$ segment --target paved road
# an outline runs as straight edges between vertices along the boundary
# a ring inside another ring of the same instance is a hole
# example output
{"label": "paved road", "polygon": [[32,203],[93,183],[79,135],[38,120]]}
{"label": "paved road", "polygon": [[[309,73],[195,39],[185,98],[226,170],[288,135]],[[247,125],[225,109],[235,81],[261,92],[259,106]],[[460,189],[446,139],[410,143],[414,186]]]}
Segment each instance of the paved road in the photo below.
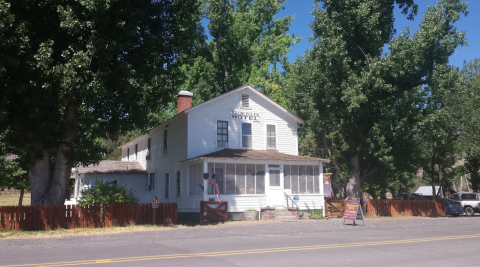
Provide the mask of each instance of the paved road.
{"label": "paved road", "polygon": [[343,220],[337,219],[313,221],[237,223],[212,226],[204,226],[154,231],[82,236],[66,236],[50,238],[7,239],[0,241],[0,266],[187,266],[372,266],[480,266],[480,215],[472,218],[465,217],[453,218],[367,219],[364,226],[343,225]]}

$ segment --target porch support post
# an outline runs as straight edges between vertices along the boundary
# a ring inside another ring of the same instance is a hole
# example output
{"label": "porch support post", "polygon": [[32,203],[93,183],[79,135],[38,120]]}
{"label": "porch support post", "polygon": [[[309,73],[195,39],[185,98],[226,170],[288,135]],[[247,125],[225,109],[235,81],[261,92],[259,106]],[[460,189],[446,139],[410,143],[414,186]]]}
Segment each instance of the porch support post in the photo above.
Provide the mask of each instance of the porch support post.
{"label": "porch support post", "polygon": [[323,207],[322,211],[324,219],[326,214],[325,207],[325,202],[324,185],[323,164],[321,161],[319,167],[318,165],[319,177],[319,186],[321,198],[323,203]]}
{"label": "porch support post", "polygon": [[[204,189],[203,197],[204,201],[208,201],[208,197],[207,193],[208,189],[208,182],[210,178],[211,174],[209,174],[209,178],[205,179],[204,179],[203,183]],[[208,170],[208,163],[204,158],[203,165],[203,173],[209,173]]]}

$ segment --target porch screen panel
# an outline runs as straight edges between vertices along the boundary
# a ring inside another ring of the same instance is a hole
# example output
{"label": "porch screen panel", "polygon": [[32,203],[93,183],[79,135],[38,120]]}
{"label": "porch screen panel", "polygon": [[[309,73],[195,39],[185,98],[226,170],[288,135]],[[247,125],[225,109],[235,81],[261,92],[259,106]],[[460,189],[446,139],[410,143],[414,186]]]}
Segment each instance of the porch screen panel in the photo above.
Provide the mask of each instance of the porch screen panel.
{"label": "porch screen panel", "polygon": [[246,193],[249,194],[255,194],[256,191],[255,186],[255,165],[253,164],[247,164],[246,167]]}
{"label": "porch screen panel", "polygon": [[315,193],[314,190],[314,185],[313,170],[313,166],[306,166],[307,182],[307,187],[306,192],[307,194],[311,194]]}
{"label": "porch screen panel", "polygon": [[320,186],[319,188],[320,183],[318,166],[313,166],[314,183],[314,190],[315,194],[319,194],[320,192]]}
{"label": "porch screen panel", "polygon": [[291,189],[291,166],[289,165],[284,165],[284,189]]}
{"label": "porch screen panel", "polygon": [[224,176],[225,170],[224,172],[225,166],[225,164],[223,163],[216,163],[215,165],[214,163],[215,169],[215,178],[216,182],[218,185],[220,193],[223,194],[225,193],[225,181]]}
{"label": "porch screen panel", "polygon": [[299,166],[295,165],[292,165],[291,168],[291,185],[292,193],[294,194],[298,194],[299,192]]}
{"label": "porch screen panel", "polygon": [[[209,178],[210,180],[213,176],[214,173],[215,175],[215,180],[219,188],[220,193],[224,195],[224,170],[225,164],[223,163],[209,163],[208,166],[209,174]],[[209,182],[208,185],[208,194],[215,194],[214,188]]]}
{"label": "porch screen panel", "polygon": [[256,194],[265,194],[265,165],[261,164],[257,164],[256,167],[256,176],[255,174],[256,182]]}
{"label": "porch screen panel", "polygon": [[226,178],[225,176],[226,185],[225,190],[226,188],[226,194],[235,194],[235,164],[233,164],[227,163],[226,166]]}
{"label": "porch screen panel", "polygon": [[202,164],[194,164],[189,166],[189,195],[203,195],[203,191],[200,185],[203,186],[203,170],[202,172],[203,167]]}
{"label": "porch screen panel", "polygon": [[306,180],[307,179],[306,174],[306,166],[301,165],[300,167],[299,165],[299,193],[301,194],[305,194],[307,190],[306,185],[307,185]]}
{"label": "porch screen panel", "polygon": [[245,175],[246,177],[245,168],[245,164],[236,164],[236,194],[246,194],[246,180]]}

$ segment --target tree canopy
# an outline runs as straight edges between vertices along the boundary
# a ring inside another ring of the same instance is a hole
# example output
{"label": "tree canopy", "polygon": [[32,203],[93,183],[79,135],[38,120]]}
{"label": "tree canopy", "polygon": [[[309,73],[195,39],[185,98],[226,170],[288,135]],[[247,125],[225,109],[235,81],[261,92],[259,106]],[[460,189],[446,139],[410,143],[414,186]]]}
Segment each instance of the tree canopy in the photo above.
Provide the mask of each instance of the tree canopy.
{"label": "tree canopy", "polygon": [[115,139],[121,134],[135,128],[142,128],[147,122],[148,114],[160,110],[170,101],[176,90],[173,85],[178,77],[177,58],[192,45],[191,38],[195,35],[200,18],[199,3],[193,0],[182,1],[170,0],[161,1],[147,0],[115,0],[106,2],[98,0],[49,0],[24,2],[5,0],[0,0],[0,126],[5,136],[4,140],[9,144],[8,153],[30,156],[30,181],[32,188],[32,204],[63,204],[71,167],[80,164],[87,164],[98,161],[105,152],[102,142],[103,138]]}
{"label": "tree canopy", "polygon": [[[345,178],[346,196],[359,197],[361,184],[385,188],[400,178],[413,173],[421,160],[417,137],[423,117],[426,97],[443,81],[442,77],[449,70],[448,58],[458,46],[467,44],[463,33],[456,30],[454,24],[466,10],[466,5],[457,0],[445,0],[428,8],[420,25],[420,29],[411,34],[407,28],[399,35],[395,37],[394,19],[393,12],[397,5],[410,20],[417,14],[417,7],[412,1],[406,0],[397,1],[391,0],[341,1],[317,1],[314,11],[315,20],[312,25],[315,41],[312,49],[292,66],[288,77],[290,89],[296,96],[297,107],[301,105],[301,99],[312,97],[311,107],[318,113],[318,120],[315,124],[325,155],[331,157],[337,176]],[[383,177],[397,177],[390,181]],[[293,88],[300,91],[295,93]]]}

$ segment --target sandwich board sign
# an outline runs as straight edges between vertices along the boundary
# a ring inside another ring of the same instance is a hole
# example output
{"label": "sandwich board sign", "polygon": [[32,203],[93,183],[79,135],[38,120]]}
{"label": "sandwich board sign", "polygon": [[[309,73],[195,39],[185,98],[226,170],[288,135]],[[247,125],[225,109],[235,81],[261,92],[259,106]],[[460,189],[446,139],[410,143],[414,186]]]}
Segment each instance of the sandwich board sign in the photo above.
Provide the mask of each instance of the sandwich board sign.
{"label": "sandwich board sign", "polygon": [[344,220],[343,224],[345,224],[346,219],[347,220],[353,220],[353,225],[357,225],[355,223],[356,220],[362,220],[363,226],[364,224],[364,217],[359,198],[347,198],[347,201],[345,206],[343,218]]}

